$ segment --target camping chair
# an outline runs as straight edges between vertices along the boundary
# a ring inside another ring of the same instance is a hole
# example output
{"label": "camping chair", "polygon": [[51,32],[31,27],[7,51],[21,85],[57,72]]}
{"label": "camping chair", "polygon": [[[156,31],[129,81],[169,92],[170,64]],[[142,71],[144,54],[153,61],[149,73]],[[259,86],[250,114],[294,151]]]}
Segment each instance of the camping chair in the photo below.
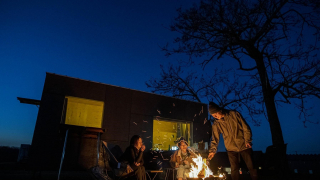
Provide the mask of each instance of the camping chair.
{"label": "camping chair", "polygon": [[[103,148],[108,154],[110,158],[111,156],[114,162],[112,163],[110,163],[111,161],[111,157],[110,159],[109,164],[110,167],[114,176],[114,180],[132,179],[136,179],[134,175],[133,169],[127,164],[125,163],[120,163],[110,150],[108,147],[106,142],[102,140]],[[158,173],[162,173],[164,171],[160,170],[146,170],[146,175],[148,179],[149,176],[149,180],[154,180],[156,177]],[[150,173],[154,174],[153,178],[151,178],[150,174],[148,173]],[[111,164],[116,164],[115,166],[113,165],[113,168]],[[130,171],[132,172],[127,172]]]}
{"label": "camping chair", "polygon": [[[128,164],[124,163],[120,163],[116,157],[113,154],[110,150],[107,145],[107,142],[103,141],[102,142],[103,148],[107,153],[109,157],[111,157],[108,161],[109,167],[110,167],[113,174],[113,178],[116,180],[120,180],[130,178],[130,179],[135,177],[134,174],[133,170]],[[112,161],[113,159],[113,163]]]}

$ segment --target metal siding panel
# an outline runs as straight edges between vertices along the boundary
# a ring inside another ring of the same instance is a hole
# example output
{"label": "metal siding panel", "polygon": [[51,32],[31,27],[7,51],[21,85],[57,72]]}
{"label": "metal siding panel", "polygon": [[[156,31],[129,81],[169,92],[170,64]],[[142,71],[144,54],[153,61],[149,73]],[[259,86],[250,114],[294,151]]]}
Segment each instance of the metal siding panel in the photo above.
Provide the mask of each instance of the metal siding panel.
{"label": "metal siding panel", "polygon": [[98,83],[79,79],[63,76],[48,73],[46,77],[46,81],[45,83],[43,92],[58,94],[65,96],[71,96],[101,101],[104,101],[106,92],[105,89],[105,85],[103,84]]}
{"label": "metal siding panel", "polygon": [[107,129],[106,130],[106,133],[104,133],[102,138],[107,140],[110,141],[128,141],[129,137],[129,128],[131,112],[131,107],[132,91],[127,89],[120,88],[111,86],[107,86],[106,89],[105,108],[104,113],[104,117],[103,128]]}
{"label": "metal siding panel", "polygon": [[[60,143],[59,132],[59,126],[61,117],[61,113],[63,108],[64,96],[47,93],[43,93],[42,95],[40,108],[39,109],[38,116],[33,136],[32,144],[30,150],[30,158],[33,165],[38,166],[45,167],[47,166],[52,167],[58,167],[59,163],[59,157],[61,156],[62,144]],[[52,162],[49,164],[46,162]]]}
{"label": "metal siding panel", "polygon": [[152,140],[153,120],[153,116],[149,116],[136,114],[132,114],[131,116],[130,125],[130,130],[129,141],[133,135],[140,135],[143,140],[144,144],[146,145],[146,149],[148,149],[152,148]]}

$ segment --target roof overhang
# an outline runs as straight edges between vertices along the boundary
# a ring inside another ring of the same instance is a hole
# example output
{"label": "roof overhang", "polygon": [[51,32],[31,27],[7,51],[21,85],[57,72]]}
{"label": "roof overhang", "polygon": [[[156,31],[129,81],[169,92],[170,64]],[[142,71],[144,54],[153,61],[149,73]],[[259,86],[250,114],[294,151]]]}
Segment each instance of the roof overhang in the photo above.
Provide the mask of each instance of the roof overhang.
{"label": "roof overhang", "polygon": [[29,104],[34,105],[40,105],[40,102],[42,101],[38,100],[25,98],[17,97],[17,98],[20,102],[21,103]]}

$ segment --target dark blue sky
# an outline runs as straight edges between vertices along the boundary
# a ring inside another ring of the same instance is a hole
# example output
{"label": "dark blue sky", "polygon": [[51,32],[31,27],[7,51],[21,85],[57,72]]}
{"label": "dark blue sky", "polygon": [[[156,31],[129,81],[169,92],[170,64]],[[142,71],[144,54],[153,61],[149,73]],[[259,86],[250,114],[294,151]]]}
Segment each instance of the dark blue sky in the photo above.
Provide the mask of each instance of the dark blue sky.
{"label": "dark blue sky", "polygon": [[[145,91],[150,91],[143,83],[152,77],[158,77],[160,72],[159,65],[177,61],[178,56],[166,58],[159,47],[171,42],[176,35],[165,28],[169,26],[176,15],[175,9],[179,7],[189,7],[193,1],[175,0],[141,1],[114,1],[106,0],[84,1],[79,0],[71,1],[23,1],[1,0],[0,5],[0,135],[0,145],[13,146],[19,146],[22,142],[30,145],[37,116],[38,108],[32,105],[20,104],[15,97],[22,97],[40,99],[45,77],[45,72],[49,72],[135,89]],[[298,113],[291,105],[278,108],[285,141],[288,145],[288,152],[309,153],[320,153],[319,139],[320,141],[319,125],[307,124],[309,128],[304,128],[301,120],[297,119]],[[260,127],[252,127],[255,150],[264,150],[272,142],[268,123],[265,119]],[[316,121],[320,114],[320,100],[311,100],[310,102],[314,107],[312,120]]]}

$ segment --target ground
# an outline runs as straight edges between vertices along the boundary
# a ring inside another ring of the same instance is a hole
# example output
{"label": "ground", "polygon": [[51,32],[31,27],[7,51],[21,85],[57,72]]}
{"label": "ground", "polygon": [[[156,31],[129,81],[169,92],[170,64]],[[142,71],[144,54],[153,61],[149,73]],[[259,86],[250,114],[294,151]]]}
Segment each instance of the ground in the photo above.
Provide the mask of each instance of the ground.
{"label": "ground", "polygon": [[[58,175],[58,171],[47,171],[37,172],[30,170],[28,170],[21,164],[13,162],[14,163],[0,163],[0,180],[57,180]],[[60,180],[93,180],[95,179],[93,175],[90,171],[62,171],[61,173]]]}
{"label": "ground", "polygon": [[[23,165],[16,163],[0,163],[0,180],[57,180],[58,175],[58,171],[48,171],[36,172],[26,169]],[[61,173],[60,180],[96,180],[92,173],[88,169],[83,171],[62,171]],[[294,180],[320,180],[320,175],[301,175],[293,174],[287,179]],[[262,180],[279,180],[284,178],[279,178],[271,176],[260,176],[259,179]],[[165,180],[165,173],[160,173],[162,174],[158,174],[155,180]],[[240,180],[250,180],[250,176],[244,174],[240,176]],[[167,180],[172,180],[172,175],[169,175]],[[231,180],[231,176],[228,176],[227,180]],[[153,178],[152,174],[150,178]],[[146,180],[149,180],[148,176]]]}

